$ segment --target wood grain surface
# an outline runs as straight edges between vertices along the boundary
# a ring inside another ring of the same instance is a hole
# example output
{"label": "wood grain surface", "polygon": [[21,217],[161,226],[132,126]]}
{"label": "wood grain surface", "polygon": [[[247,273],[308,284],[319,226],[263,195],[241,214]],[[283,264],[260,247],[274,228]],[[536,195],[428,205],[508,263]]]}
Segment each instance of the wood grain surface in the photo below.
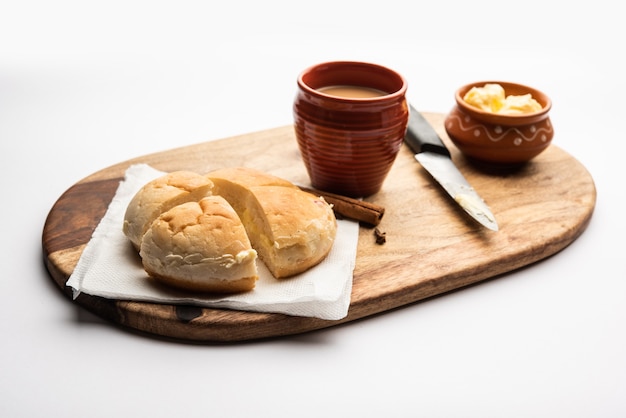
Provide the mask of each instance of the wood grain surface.
{"label": "wood grain surface", "polygon": [[[336,321],[294,316],[113,300],[81,294],[74,302],[122,328],[161,337],[191,342],[234,342],[297,334],[349,322],[393,309],[473,284],[531,264],[557,253],[576,239],[587,227],[595,207],[596,191],[592,177],[576,159],[555,145],[551,147],[528,164],[516,169],[492,169],[474,166],[450,146],[454,162],[495,213],[500,229],[493,233],[477,224],[455,205],[414,159],[408,147],[403,146],[381,192],[367,199],[385,207],[385,214],[378,228],[386,234],[386,244],[377,244],[373,228],[361,225],[350,309],[346,318]],[[44,261],[52,279],[71,301],[71,291],[65,285],[93,231],[103,216],[127,168],[134,163],[147,163],[162,171],[193,170],[202,173],[228,166],[248,166],[269,172],[303,186],[310,186],[297,148],[292,125],[178,148],[132,159],[101,170],[79,181],[65,192],[51,209],[44,225],[42,240]],[[443,115],[425,113],[445,142],[450,144],[443,128]]]}

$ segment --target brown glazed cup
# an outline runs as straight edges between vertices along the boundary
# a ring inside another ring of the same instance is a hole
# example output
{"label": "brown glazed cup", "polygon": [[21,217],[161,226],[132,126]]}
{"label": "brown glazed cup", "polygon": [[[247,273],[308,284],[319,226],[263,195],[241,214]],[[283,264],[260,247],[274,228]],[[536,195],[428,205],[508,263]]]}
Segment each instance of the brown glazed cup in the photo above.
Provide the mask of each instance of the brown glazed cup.
{"label": "brown glazed cup", "polygon": [[[320,190],[352,197],[366,197],[379,191],[393,164],[404,139],[408,121],[408,105],[406,99],[407,82],[400,74],[388,68],[372,63],[346,61],[337,61],[318,64],[305,69],[296,80],[298,88],[293,107],[295,134],[302,158],[313,187]],[[340,93],[327,94],[320,90],[331,86],[347,86],[354,89],[375,89],[379,94],[372,97],[356,97],[351,93]]]}

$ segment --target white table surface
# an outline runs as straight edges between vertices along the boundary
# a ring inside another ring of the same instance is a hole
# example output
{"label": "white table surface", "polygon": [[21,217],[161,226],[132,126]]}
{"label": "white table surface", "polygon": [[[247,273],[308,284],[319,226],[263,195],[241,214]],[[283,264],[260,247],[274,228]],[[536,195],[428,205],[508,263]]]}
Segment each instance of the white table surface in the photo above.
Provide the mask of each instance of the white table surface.
{"label": "white table surface", "polygon": [[[134,0],[101,2],[57,1],[3,2],[0,8],[0,218],[2,222],[0,295],[0,416],[7,417],[201,417],[307,417],[330,416],[389,417],[626,417],[626,288],[624,188],[625,28],[617,3],[601,0],[582,6],[560,2],[437,1],[416,3],[407,11],[408,1],[230,2],[211,7],[208,2],[139,2]],[[152,152],[290,124],[296,76],[301,69],[316,62],[339,59],[373,61],[396,69],[409,80],[409,99],[419,110],[445,113],[453,106],[453,89],[467,82],[488,79],[518,81],[544,90],[553,100],[554,143],[581,161],[595,179],[598,195],[595,213],[586,232],[564,251],[539,263],[474,287],[351,324],[287,338],[232,345],[196,345],[168,342],[124,331],[75,306],[56,288],[42,264],[41,235],[47,213],[60,195],[78,180],[109,165]]]}

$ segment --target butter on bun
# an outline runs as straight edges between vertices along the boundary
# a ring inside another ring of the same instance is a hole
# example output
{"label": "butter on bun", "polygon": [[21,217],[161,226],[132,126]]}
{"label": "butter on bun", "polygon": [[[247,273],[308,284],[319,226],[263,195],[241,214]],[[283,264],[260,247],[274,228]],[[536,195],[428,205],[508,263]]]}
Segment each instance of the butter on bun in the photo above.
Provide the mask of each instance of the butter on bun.
{"label": "butter on bun", "polygon": [[208,173],[207,177],[214,183],[213,193],[222,196],[230,203],[238,214],[246,230],[253,247],[257,250],[259,257],[266,265],[275,278],[282,278],[299,274],[320,263],[329,254],[336,236],[337,225],[335,216],[331,206],[323,198],[303,191],[289,181],[253,169],[237,167],[218,170]]}
{"label": "butter on bun", "polygon": [[148,274],[157,280],[180,289],[196,291],[226,293],[249,291],[253,289],[258,278],[256,261],[257,253],[252,247],[240,219],[229,203],[222,196],[207,196],[196,202],[188,202],[177,205],[161,214],[151,223],[142,240],[140,248],[140,254],[144,268]]}
{"label": "butter on bun", "polygon": [[126,211],[123,224],[123,232],[129,239],[136,250],[140,249],[143,236],[154,220],[162,213],[182,203],[193,201],[197,202],[204,197],[212,194],[213,183],[204,176],[190,171],[176,171],[164,175],[146,184],[133,198],[129,204]]}

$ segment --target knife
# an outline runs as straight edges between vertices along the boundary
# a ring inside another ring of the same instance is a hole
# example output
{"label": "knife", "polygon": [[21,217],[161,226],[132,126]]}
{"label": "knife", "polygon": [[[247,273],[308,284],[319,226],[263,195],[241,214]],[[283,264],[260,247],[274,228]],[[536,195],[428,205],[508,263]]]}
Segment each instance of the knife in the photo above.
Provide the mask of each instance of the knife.
{"label": "knife", "polygon": [[474,219],[484,226],[494,231],[498,231],[498,225],[492,212],[484,201],[467,181],[452,161],[450,153],[441,139],[426,119],[413,106],[409,104],[409,119],[407,131],[405,137],[405,141],[415,154],[415,158],[457,203]]}

